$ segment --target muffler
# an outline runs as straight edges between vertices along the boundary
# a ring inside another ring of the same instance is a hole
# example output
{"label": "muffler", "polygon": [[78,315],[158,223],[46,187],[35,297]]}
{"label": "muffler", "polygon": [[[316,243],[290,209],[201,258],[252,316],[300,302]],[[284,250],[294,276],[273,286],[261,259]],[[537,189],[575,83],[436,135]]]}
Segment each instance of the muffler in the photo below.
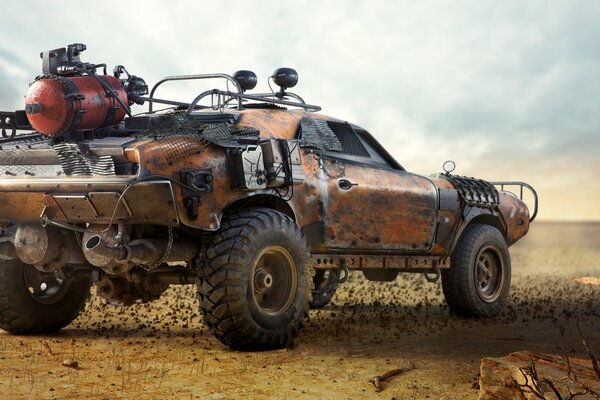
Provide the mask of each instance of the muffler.
{"label": "muffler", "polygon": [[74,236],[69,232],[62,231],[52,227],[45,227],[40,224],[34,224],[24,223],[15,227],[3,237],[0,238],[0,259],[12,259],[17,258],[26,264],[33,265],[40,270],[46,272],[54,271],[67,264],[80,264],[85,262],[82,252]]}
{"label": "muffler", "polygon": [[197,253],[198,249],[194,242],[184,238],[178,238],[169,245],[169,240],[165,239],[139,239],[131,241],[126,244],[108,245],[100,235],[93,235],[85,241],[84,248],[84,253],[89,262],[96,266],[103,267],[107,264],[97,265],[93,262],[98,259],[108,259],[116,261],[118,263],[130,263],[136,265],[152,265],[164,258],[163,262],[184,261],[190,261]]}

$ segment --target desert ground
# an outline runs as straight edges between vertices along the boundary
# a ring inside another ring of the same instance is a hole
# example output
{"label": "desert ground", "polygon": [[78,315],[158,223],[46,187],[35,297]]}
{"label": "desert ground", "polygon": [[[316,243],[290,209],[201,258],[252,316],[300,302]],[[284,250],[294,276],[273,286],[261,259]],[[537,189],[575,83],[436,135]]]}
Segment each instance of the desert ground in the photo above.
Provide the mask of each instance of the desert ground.
{"label": "desert ground", "polygon": [[[358,273],[352,274],[349,282],[340,286],[332,304],[321,310],[311,312],[310,320],[291,348],[261,352],[235,352],[218,342],[202,324],[193,287],[173,287],[157,302],[126,307],[108,304],[94,295],[79,318],[58,334],[43,336],[13,336],[0,331],[0,392],[3,399],[33,398],[38,399],[162,399],[167,397],[181,399],[315,399],[477,399],[479,392],[478,385],[480,360],[484,357],[506,355],[517,350],[532,350],[587,358],[575,326],[578,322],[592,350],[600,356],[600,285],[593,279],[578,283],[577,278],[600,278],[600,223],[560,223],[538,222],[533,224],[528,236],[511,248],[513,280],[509,302],[500,316],[485,320],[462,320],[452,315],[444,302],[440,283],[428,283],[421,275],[402,275],[393,283],[368,282]],[[376,392],[369,379],[391,370],[412,364],[416,367],[385,382],[382,392]],[[77,368],[66,367],[63,361],[77,361]]]}

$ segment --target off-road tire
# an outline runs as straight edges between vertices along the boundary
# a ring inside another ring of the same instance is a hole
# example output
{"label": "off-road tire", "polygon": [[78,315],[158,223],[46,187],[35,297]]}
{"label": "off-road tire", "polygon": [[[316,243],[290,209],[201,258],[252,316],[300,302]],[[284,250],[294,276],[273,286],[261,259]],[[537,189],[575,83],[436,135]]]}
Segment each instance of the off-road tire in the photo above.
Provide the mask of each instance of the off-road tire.
{"label": "off-road tire", "polygon": [[[302,232],[296,223],[284,214],[267,208],[254,208],[224,216],[220,230],[214,236],[201,269],[198,290],[201,312],[205,323],[213,334],[223,343],[235,349],[248,350],[275,348],[287,345],[303,326],[308,316],[309,303],[312,286],[311,270],[308,266],[309,249]],[[269,269],[272,286],[266,287],[268,279],[263,279],[263,268],[271,268],[271,264],[279,266],[275,269]],[[260,290],[270,291],[265,298]],[[285,290],[274,289],[287,286],[291,286]]]}
{"label": "off-road tire", "polygon": [[338,288],[341,271],[340,269],[317,269],[313,278],[314,288],[312,292],[312,299],[309,306],[314,309],[322,308],[329,304]]}
{"label": "off-road tire", "polygon": [[445,298],[452,311],[458,316],[465,317],[490,317],[498,314],[504,305],[508,296],[511,277],[511,266],[510,257],[505,239],[497,228],[487,225],[475,224],[466,228],[459,241],[451,258],[451,265],[449,269],[442,271],[442,285]]}
{"label": "off-road tire", "polygon": [[62,280],[59,284],[56,294],[36,297],[30,290],[26,282],[31,280],[31,277],[38,278],[49,276],[48,281],[55,281],[52,275],[45,275],[32,266],[24,264],[18,260],[0,260],[0,328],[14,334],[34,334],[55,332],[68,325],[77,317],[84,307],[90,294],[91,280],[89,276]]}

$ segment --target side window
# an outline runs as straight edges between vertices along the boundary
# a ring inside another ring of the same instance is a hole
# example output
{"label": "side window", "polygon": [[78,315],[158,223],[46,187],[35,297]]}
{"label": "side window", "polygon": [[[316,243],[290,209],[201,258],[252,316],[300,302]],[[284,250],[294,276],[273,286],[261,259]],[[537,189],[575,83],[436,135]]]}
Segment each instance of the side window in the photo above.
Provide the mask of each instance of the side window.
{"label": "side window", "polygon": [[373,162],[373,163],[381,165],[390,167],[390,165],[382,155],[378,152],[376,148],[370,144],[368,139],[369,135],[364,129],[360,128],[355,128],[355,132],[356,132],[361,142],[367,150]]}
{"label": "side window", "polygon": [[306,117],[301,120],[299,137],[301,146],[319,150],[323,152],[327,156],[350,161],[358,162],[378,167],[397,169],[403,170],[403,168],[390,157],[387,153],[371,136],[367,131],[355,125],[352,125],[346,122],[330,121],[308,118]]}

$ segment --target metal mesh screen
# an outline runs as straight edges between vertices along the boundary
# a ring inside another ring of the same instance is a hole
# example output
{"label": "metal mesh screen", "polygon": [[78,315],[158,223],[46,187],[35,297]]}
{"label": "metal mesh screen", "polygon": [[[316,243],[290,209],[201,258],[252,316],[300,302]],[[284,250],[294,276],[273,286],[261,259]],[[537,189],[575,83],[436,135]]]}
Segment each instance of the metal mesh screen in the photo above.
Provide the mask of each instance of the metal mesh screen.
{"label": "metal mesh screen", "polygon": [[174,163],[185,159],[190,156],[202,152],[202,150],[220,142],[236,142],[239,137],[251,135],[259,136],[259,131],[250,127],[238,126],[222,123],[208,123],[203,119],[197,119],[190,115],[183,112],[164,114],[157,123],[151,128],[143,132],[136,134],[136,137],[143,138],[153,137],[162,146],[161,151],[164,151],[164,155],[168,162]]}
{"label": "metal mesh screen", "polygon": [[177,136],[170,136],[158,139],[155,141],[161,145],[161,151],[168,163],[176,163],[201,152],[212,145],[212,144],[202,138],[176,135]]}
{"label": "metal mesh screen", "polygon": [[184,112],[176,112],[163,115],[157,123],[151,128],[143,132],[136,134],[136,137],[144,137],[152,136],[157,139],[172,136],[191,136],[203,139],[213,143],[219,141],[236,141],[238,136],[258,135],[259,131],[250,127],[237,126],[223,123],[208,123],[202,119],[196,119],[191,115]]}
{"label": "metal mesh screen", "polygon": [[329,127],[327,121],[308,118],[303,118],[300,125],[301,129],[300,138],[303,144],[309,147],[313,147],[328,151],[343,152],[343,148],[338,138]]}
{"label": "metal mesh screen", "polygon": [[338,139],[343,149],[343,153],[345,154],[364,157],[370,157],[370,156],[367,150],[361,142],[356,133],[349,124],[330,121],[326,121],[328,126]]}

